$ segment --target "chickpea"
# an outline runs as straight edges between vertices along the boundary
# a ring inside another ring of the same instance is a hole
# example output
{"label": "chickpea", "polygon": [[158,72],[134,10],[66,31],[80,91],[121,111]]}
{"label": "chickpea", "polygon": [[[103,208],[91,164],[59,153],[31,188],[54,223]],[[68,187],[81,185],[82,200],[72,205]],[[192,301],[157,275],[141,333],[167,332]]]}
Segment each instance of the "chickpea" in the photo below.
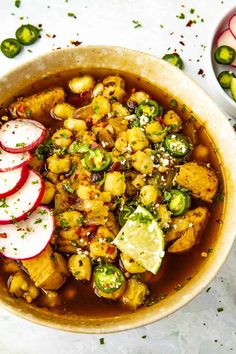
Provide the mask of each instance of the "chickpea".
{"label": "chickpea", "polygon": [[70,211],[66,211],[59,215],[59,217],[56,222],[58,226],[66,225],[64,226],[65,228],[72,227],[81,226],[83,220],[83,216],[82,215],[79,211],[73,210],[68,210]]}
{"label": "chickpea", "polygon": [[27,274],[22,271],[19,271],[9,278],[9,292],[17,297],[21,297],[25,299],[28,303],[31,303],[34,299],[38,297],[39,293],[39,289],[36,287]]}
{"label": "chickpea", "polygon": [[122,253],[121,252],[120,258],[121,256],[121,260],[126,271],[133,274],[136,273],[142,273],[146,271],[141,265],[136,262],[130,257]]}
{"label": "chickpea", "polygon": [[97,83],[94,88],[93,90],[92,97],[97,97],[95,96],[101,95],[104,89],[104,85],[101,83]]}
{"label": "chickpea", "polygon": [[145,131],[147,138],[153,142],[153,143],[157,143],[163,140],[166,135],[166,131],[165,131],[160,123],[161,122],[156,121],[151,123],[150,123],[145,126]]}
{"label": "chickpea", "polygon": [[51,290],[47,290],[43,289],[43,294],[41,298],[42,304],[47,307],[53,307],[57,306],[61,304],[61,298],[59,294],[55,291]]}
{"label": "chickpea", "polygon": [[143,151],[139,151],[135,152],[131,157],[131,163],[134,168],[139,172],[143,174],[151,174],[153,170],[153,162],[150,156],[146,155]]}
{"label": "chickpea", "polygon": [[44,204],[48,204],[53,200],[55,193],[55,187],[51,182],[47,181],[45,181],[45,189],[43,197],[41,203]]}
{"label": "chickpea", "polygon": [[94,86],[95,82],[92,76],[88,75],[83,75],[85,76],[75,77],[69,81],[68,85],[70,89],[73,93],[82,93],[86,91],[92,90]]}
{"label": "chickpea", "polygon": [[147,206],[155,204],[158,195],[157,190],[157,188],[153,185],[146,185],[142,187],[140,191],[140,200],[143,205]]}
{"label": "chickpea", "polygon": [[103,81],[103,83],[105,87],[103,91],[103,96],[109,98],[109,99],[113,98],[119,101],[122,100],[122,99],[125,94],[125,89],[124,91],[125,86],[125,82],[121,77],[117,75],[118,76],[110,76],[106,77]]}
{"label": "chickpea", "polygon": [[200,145],[196,145],[194,148],[192,155],[194,159],[200,162],[208,162],[209,160],[209,151],[207,147],[203,145],[199,144]]}
{"label": "chickpea", "polygon": [[129,110],[119,102],[113,102],[112,105],[111,111],[113,112],[115,116],[122,116],[122,117],[130,115]]}
{"label": "chickpea", "polygon": [[141,104],[143,101],[149,99],[149,95],[146,93],[142,91],[135,91],[137,92],[133,92],[130,96],[128,100],[128,106],[130,102],[134,102],[137,105]]}
{"label": "chickpea", "polygon": [[122,297],[122,299],[123,303],[132,309],[135,310],[141,305],[142,305],[145,299],[149,292],[148,289],[147,285],[134,278],[132,278],[127,281],[127,284],[125,292]]}
{"label": "chickpea", "polygon": [[68,264],[69,270],[75,278],[77,280],[85,280],[89,281],[91,277],[91,270],[92,272],[90,258],[83,253],[79,253],[81,254],[72,255],[69,259]]}
{"label": "chickpea", "polygon": [[182,121],[178,114],[172,110],[169,110],[164,116],[164,122],[166,125],[171,127],[171,131],[174,132],[178,132],[182,127]]}
{"label": "chickpea", "polygon": [[70,130],[76,131],[79,132],[87,130],[87,126],[85,121],[77,119],[71,118],[69,118],[64,121],[64,127]]}
{"label": "chickpea", "polygon": [[95,96],[92,102],[92,106],[94,113],[92,117],[93,123],[94,124],[95,124],[101,119],[107,115],[110,111],[110,107],[111,108],[109,100],[105,97],[101,95]]}
{"label": "chickpea", "polygon": [[125,175],[121,173],[116,171],[114,172],[109,172],[107,173],[104,185],[104,191],[109,192],[114,196],[119,196],[125,193],[126,188],[125,179]]}
{"label": "chickpea", "polygon": [[73,138],[73,134],[70,130],[61,128],[63,129],[60,129],[53,134],[52,139],[53,143],[57,146],[62,148],[64,147],[68,147],[72,142]]}
{"label": "chickpea", "polygon": [[58,103],[53,109],[53,115],[54,115],[59,118],[63,119],[67,119],[67,118],[75,116],[74,115],[75,109],[76,108],[71,105],[67,103]]}
{"label": "chickpea", "polygon": [[73,241],[78,239],[78,237],[79,227],[77,226],[75,227],[71,227],[67,230],[60,230],[60,237],[66,240]]}
{"label": "chickpea", "polygon": [[52,173],[56,173],[57,174],[69,172],[71,164],[70,157],[69,155],[66,155],[62,157],[59,157],[55,154],[54,154],[47,158],[47,164],[48,168]]}
{"label": "chickpea", "polygon": [[131,147],[133,151],[136,151],[141,150],[149,146],[149,142],[144,133],[140,128],[136,127],[127,130],[128,144],[130,144]]}

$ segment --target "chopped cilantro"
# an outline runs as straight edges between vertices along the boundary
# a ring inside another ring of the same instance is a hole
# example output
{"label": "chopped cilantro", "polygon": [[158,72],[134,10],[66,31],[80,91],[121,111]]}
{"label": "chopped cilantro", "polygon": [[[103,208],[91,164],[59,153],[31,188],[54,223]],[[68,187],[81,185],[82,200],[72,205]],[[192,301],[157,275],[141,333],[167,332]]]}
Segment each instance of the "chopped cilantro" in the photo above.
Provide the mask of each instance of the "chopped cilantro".
{"label": "chopped cilantro", "polygon": [[23,142],[19,143],[16,143],[16,147],[24,147],[25,145],[25,143]]}
{"label": "chopped cilantro", "polygon": [[95,113],[98,114],[99,114],[99,106],[95,100],[94,108],[93,106],[93,108]]}
{"label": "chopped cilantro", "polygon": [[44,160],[49,154],[53,152],[54,146],[52,140],[53,139],[49,139],[44,143],[46,144],[41,144],[36,148],[35,152],[35,156],[40,160]]}
{"label": "chopped cilantro", "polygon": [[4,208],[8,208],[9,206],[6,202],[6,198],[0,198],[0,207]]}
{"label": "chopped cilantro", "polygon": [[75,14],[71,12],[70,12],[66,14],[70,17],[72,17],[76,19],[77,18]]}
{"label": "chopped cilantro", "polygon": [[217,312],[223,312],[224,310],[224,308],[220,307],[221,308],[217,308]]}
{"label": "chopped cilantro", "polygon": [[25,111],[26,117],[29,117],[27,118],[31,117],[32,111],[30,109],[26,109]]}
{"label": "chopped cilantro", "polygon": [[137,213],[139,212],[136,213],[132,215],[131,214],[130,220],[137,221],[140,223],[148,224],[149,223],[153,221],[152,217],[148,216],[150,215],[145,215],[141,213]]}
{"label": "chopped cilantro", "polygon": [[171,108],[175,108],[179,105],[178,104],[177,100],[173,99],[170,101],[170,106]]}
{"label": "chopped cilantro", "polygon": [[134,23],[134,28],[138,28],[142,27],[142,24],[137,20],[132,20],[133,25]]}
{"label": "chopped cilantro", "polygon": [[67,229],[69,226],[69,224],[67,220],[63,218],[60,219],[60,224],[63,229]]}
{"label": "chopped cilantro", "polygon": [[192,9],[191,7],[190,12],[192,15],[195,11],[195,9],[193,8]]}
{"label": "chopped cilantro", "polygon": [[77,247],[78,247],[77,241],[76,240],[72,240],[71,243],[72,246]]}
{"label": "chopped cilantro", "polygon": [[185,19],[185,14],[184,13],[180,13],[182,14],[175,16],[180,19]]}
{"label": "chopped cilantro", "polygon": [[75,193],[75,189],[71,187],[70,183],[69,182],[65,182],[67,183],[63,184],[63,188],[66,192],[71,194]]}
{"label": "chopped cilantro", "polygon": [[33,186],[34,185],[39,183],[39,181],[37,180],[33,181],[32,182]]}
{"label": "chopped cilantro", "polygon": [[38,224],[42,222],[42,220],[43,219],[39,218],[35,220],[37,221],[34,222],[34,224]]}
{"label": "chopped cilantro", "polygon": [[15,3],[15,7],[19,8],[21,4],[21,1],[20,0],[16,0]]}

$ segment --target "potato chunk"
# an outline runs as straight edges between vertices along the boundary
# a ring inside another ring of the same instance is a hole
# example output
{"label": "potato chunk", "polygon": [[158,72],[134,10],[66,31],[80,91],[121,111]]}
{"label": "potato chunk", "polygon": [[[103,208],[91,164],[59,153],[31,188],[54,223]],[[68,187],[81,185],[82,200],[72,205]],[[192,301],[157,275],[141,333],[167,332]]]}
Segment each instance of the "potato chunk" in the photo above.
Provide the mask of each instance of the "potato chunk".
{"label": "potato chunk", "polygon": [[147,285],[134,278],[132,278],[127,281],[127,284],[125,292],[122,297],[122,302],[126,305],[133,310],[137,310],[137,307],[141,306],[145,300],[145,299],[148,294],[148,289]]}
{"label": "potato chunk", "polygon": [[163,119],[166,126],[170,127],[172,132],[178,132],[182,127],[182,121],[178,114],[172,110],[170,110],[164,115],[164,119]]}
{"label": "potato chunk", "polygon": [[158,194],[157,192],[157,188],[153,185],[146,185],[142,187],[140,191],[140,200],[142,204],[146,206],[153,205],[155,204]]}
{"label": "potato chunk", "polygon": [[81,254],[72,255],[69,259],[68,264],[69,270],[75,278],[77,280],[85,280],[89,281],[91,277],[91,265],[90,258],[83,253],[79,253]]}
{"label": "potato chunk", "polygon": [[142,151],[138,151],[136,152],[131,157],[131,163],[134,168],[138,171],[143,174],[151,174],[153,170],[153,162],[150,156],[149,156],[145,153]]}
{"label": "potato chunk", "polygon": [[153,143],[157,143],[163,140],[166,135],[166,129],[165,131],[160,123],[161,122],[156,121],[151,123],[150,123],[145,126],[145,130],[147,138],[153,142]]}
{"label": "potato chunk", "polygon": [[92,90],[94,86],[95,82],[92,76],[88,75],[83,75],[85,76],[75,77],[69,81],[68,85],[70,89],[73,93],[82,93],[89,90]]}
{"label": "potato chunk", "polygon": [[168,248],[168,252],[173,253],[181,253],[187,251],[195,245],[199,240],[199,236],[201,231],[206,223],[207,219],[209,215],[207,208],[203,207],[198,207],[195,209],[187,211],[184,215],[180,217],[174,218],[171,230],[166,234],[165,241],[168,242],[176,241]]}
{"label": "potato chunk", "polygon": [[181,186],[190,190],[191,194],[196,198],[198,198],[210,203],[214,200],[213,199],[217,192],[219,183],[217,177],[215,173],[212,169],[202,166],[195,162],[189,162],[179,167],[179,172],[176,177],[176,182]]}
{"label": "potato chunk", "polygon": [[104,185],[104,191],[109,192],[114,196],[119,196],[125,193],[126,188],[125,177],[122,173],[116,171],[114,172],[109,172],[107,173]]}
{"label": "potato chunk", "polygon": [[121,253],[120,257],[122,261],[124,267],[126,271],[132,274],[138,273],[142,273],[146,271],[141,265],[136,262],[130,257],[122,253]]}
{"label": "potato chunk", "polygon": [[143,131],[142,132],[141,128],[135,127],[131,129],[128,129],[127,131],[127,135],[128,143],[131,147],[133,151],[136,151],[141,150],[149,146],[149,143],[147,138]]}
{"label": "potato chunk", "polygon": [[68,274],[67,265],[65,259],[61,255],[57,253],[53,253],[51,247],[47,246],[43,252],[37,256],[31,259],[22,261],[23,266],[25,267],[36,286],[49,290],[56,290],[60,288],[64,283]]}
{"label": "potato chunk", "polygon": [[27,274],[22,271],[19,271],[9,278],[9,283],[8,281],[9,287],[9,292],[17,297],[21,297],[25,299],[28,303],[31,303],[34,299],[38,297],[39,293],[39,290],[33,283],[27,275]]}
{"label": "potato chunk", "polygon": [[74,116],[75,109],[76,108],[71,105],[67,103],[58,103],[53,109],[53,114],[57,117],[62,119],[66,119]]}
{"label": "potato chunk", "polygon": [[71,118],[69,118],[64,121],[64,127],[70,130],[72,130],[78,132],[83,132],[87,130],[87,126],[85,121],[83,120]]}
{"label": "potato chunk", "polygon": [[47,164],[48,168],[52,173],[56,173],[57,174],[69,172],[71,164],[70,157],[69,155],[66,155],[62,157],[59,157],[55,154],[54,154],[47,158]]}

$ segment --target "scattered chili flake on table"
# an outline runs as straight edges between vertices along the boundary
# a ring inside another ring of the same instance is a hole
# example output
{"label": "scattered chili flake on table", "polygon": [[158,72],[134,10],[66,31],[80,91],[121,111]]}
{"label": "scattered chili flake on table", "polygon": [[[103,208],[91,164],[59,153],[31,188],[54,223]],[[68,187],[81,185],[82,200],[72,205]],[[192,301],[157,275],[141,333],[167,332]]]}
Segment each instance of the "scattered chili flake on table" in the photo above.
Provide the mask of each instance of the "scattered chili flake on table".
{"label": "scattered chili flake on table", "polygon": [[189,20],[186,25],[186,27],[191,27],[193,23],[193,21],[191,20]]}
{"label": "scattered chili flake on table", "polygon": [[79,40],[74,41],[72,40],[69,42],[75,46],[78,46],[82,44],[82,41],[77,41]]}
{"label": "scattered chili flake on table", "polygon": [[185,46],[185,43],[182,41],[179,42],[179,43],[184,46]]}

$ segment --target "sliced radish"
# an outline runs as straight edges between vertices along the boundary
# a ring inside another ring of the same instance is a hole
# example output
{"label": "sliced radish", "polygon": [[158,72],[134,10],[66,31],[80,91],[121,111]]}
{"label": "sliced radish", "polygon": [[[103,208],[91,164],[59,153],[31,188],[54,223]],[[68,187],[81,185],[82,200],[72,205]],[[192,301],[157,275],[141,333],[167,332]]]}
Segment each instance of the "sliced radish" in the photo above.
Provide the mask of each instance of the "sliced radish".
{"label": "sliced radish", "polygon": [[28,164],[28,162],[32,160],[32,156],[29,152],[19,153],[12,154],[12,153],[7,152],[0,147],[0,172],[12,171],[13,170],[17,168],[22,167]]}
{"label": "sliced radish", "polygon": [[33,170],[29,170],[29,174],[27,179],[23,186],[21,187],[19,191],[8,197],[0,199],[0,224],[6,224],[13,223],[17,221],[21,220],[27,217],[28,213],[37,208],[41,201],[44,193],[44,183],[40,175]]}
{"label": "sliced radish", "polygon": [[234,14],[234,16],[233,14],[229,20],[228,26],[232,34],[235,38],[236,40],[236,14]]}
{"label": "sliced radish", "polygon": [[54,219],[53,215],[50,210],[46,207],[40,206],[25,220],[23,220],[14,224],[6,225],[0,225],[0,253],[6,257],[13,259],[20,259],[20,260],[32,258],[36,256],[42,252],[45,248],[49,242],[53,233],[54,229]]}
{"label": "sliced radish", "polygon": [[[229,46],[234,49],[236,50],[236,39],[233,35],[229,29],[225,29],[219,36],[217,42],[217,47],[224,46]],[[236,66],[236,58],[233,63],[231,63],[232,66]]]}
{"label": "sliced radish", "polygon": [[1,127],[0,132],[0,146],[5,150],[12,153],[16,153],[28,151],[33,149],[42,142],[45,136],[46,132],[46,128],[40,123],[36,121],[27,119],[16,119],[11,121],[7,122]]}
{"label": "sliced radish", "polygon": [[18,191],[21,188],[28,178],[29,170],[27,166],[24,166],[17,169],[15,169],[11,171],[4,172],[0,172],[0,198],[3,198],[11,195]]}

